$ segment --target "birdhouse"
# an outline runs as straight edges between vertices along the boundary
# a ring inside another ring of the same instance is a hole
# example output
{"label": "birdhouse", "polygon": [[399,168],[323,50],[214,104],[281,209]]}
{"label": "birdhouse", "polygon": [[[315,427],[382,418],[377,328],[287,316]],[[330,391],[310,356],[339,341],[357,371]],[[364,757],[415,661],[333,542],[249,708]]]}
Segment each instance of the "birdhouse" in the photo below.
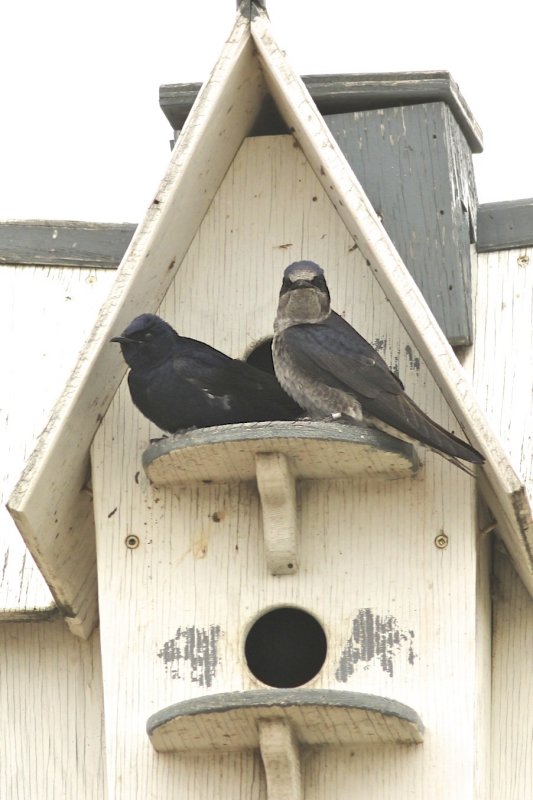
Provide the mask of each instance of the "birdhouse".
{"label": "birdhouse", "polygon": [[[73,633],[87,638],[99,620],[108,798],[241,796],[257,800],[353,798],[480,798],[491,794],[491,623],[489,530],[497,529],[526,587],[533,589],[529,495],[488,423],[472,383],[450,345],[474,342],[469,247],[477,210],[470,158],[480,133],[453,82],[444,74],[407,76],[404,87],[390,76],[343,80],[344,95],[330,108],[292,71],[263,9],[245,2],[211,76],[187,111],[164,180],[131,241],[89,340],[48,426],[10,499],[9,508]],[[269,346],[284,267],[305,258],[324,267],[334,308],[379,351],[419,406],[444,428],[468,439],[485,457],[485,464],[465,471],[433,452],[371,427],[316,420],[250,422],[197,429],[166,437],[133,406],[119,349],[109,342],[140,312],[156,312],[182,334],[205,342],[236,358],[253,360]],[[432,210],[429,221],[420,217],[421,205]]]}

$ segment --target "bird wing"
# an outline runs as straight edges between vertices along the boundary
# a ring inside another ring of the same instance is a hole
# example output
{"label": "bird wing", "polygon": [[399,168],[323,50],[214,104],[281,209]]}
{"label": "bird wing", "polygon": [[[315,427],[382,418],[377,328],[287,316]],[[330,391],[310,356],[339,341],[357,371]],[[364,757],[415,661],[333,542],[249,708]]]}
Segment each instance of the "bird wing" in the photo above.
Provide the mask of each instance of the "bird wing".
{"label": "bird wing", "polygon": [[194,346],[190,349],[184,345],[184,337],[180,337],[180,349],[173,358],[173,369],[185,380],[215,397],[223,397],[227,394],[229,389],[254,391],[258,391],[273,382],[273,377],[254,368],[244,362],[234,359],[202,342],[193,342]]}
{"label": "bird wing", "polygon": [[372,346],[338,315],[333,312],[323,323],[297,325],[286,329],[282,334],[295,367],[328,386],[354,394],[361,404],[364,413],[444,453],[478,463],[483,462],[483,457],[473,448],[429,418],[405,392],[401,381],[391,372],[386,363]]}
{"label": "bird wing", "polygon": [[172,359],[172,368],[182,381],[188,384],[196,390],[200,390],[205,393],[207,400],[223,402],[228,393],[228,383],[223,379],[231,359],[221,352],[204,343],[191,341],[191,347],[185,337],[180,337],[180,346]]}
{"label": "bird wing", "polygon": [[263,418],[294,418],[302,411],[283,390],[274,375],[254,367],[238,359],[234,359],[204,343],[196,342],[189,348],[183,337],[180,337],[180,352],[173,357],[173,368],[180,377],[192,386],[202,391],[207,401],[214,406],[221,406],[228,410],[232,409],[238,415],[246,414]]}
{"label": "bird wing", "polygon": [[336,313],[332,312],[324,322],[312,324],[301,324],[287,328],[282,335],[284,342],[289,350],[295,367],[331,387],[355,394],[359,398],[374,399],[383,392],[395,395],[403,393],[403,384],[390,370],[386,363],[370,344]]}

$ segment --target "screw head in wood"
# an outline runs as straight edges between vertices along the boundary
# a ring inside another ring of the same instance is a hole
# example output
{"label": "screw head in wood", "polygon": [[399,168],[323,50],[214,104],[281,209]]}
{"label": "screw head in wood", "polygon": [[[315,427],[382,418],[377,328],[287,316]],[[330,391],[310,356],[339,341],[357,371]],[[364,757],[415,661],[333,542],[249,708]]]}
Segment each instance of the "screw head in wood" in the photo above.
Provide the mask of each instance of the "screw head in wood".
{"label": "screw head in wood", "polygon": [[448,545],[449,540],[447,535],[442,531],[435,537],[434,544],[439,549],[445,549]]}

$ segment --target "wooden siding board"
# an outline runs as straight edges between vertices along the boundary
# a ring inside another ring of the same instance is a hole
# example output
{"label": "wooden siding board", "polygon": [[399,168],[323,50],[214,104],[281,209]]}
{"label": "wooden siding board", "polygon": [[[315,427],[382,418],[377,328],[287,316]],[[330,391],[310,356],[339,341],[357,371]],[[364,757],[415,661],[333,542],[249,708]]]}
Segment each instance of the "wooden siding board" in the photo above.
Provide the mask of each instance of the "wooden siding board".
{"label": "wooden siding board", "polygon": [[491,710],[492,714],[491,799],[496,800],[521,800],[530,796],[533,784],[533,723],[533,685],[531,667],[533,647],[533,601],[526,591],[506,553],[496,544],[494,556],[493,597],[493,661]]}
{"label": "wooden siding board", "polygon": [[0,763],[0,797],[6,800],[37,798],[41,800],[104,800],[107,796],[104,751],[103,709],[101,663],[98,632],[87,643],[72,636],[61,619],[51,622],[0,623]]}
{"label": "wooden siding board", "polygon": [[415,280],[440,325],[453,345],[471,344],[470,240],[470,208],[474,216],[477,205],[470,150],[449,109],[442,102],[372,111],[326,116],[325,120],[402,258]]}
{"label": "wooden siding board", "polygon": [[474,318],[476,333],[473,346],[464,353],[464,365],[471,377],[474,390],[492,425],[516,469],[522,477],[528,494],[533,497],[533,431],[531,425],[533,418],[533,362],[531,356],[533,349],[533,247],[474,254],[473,262]]}

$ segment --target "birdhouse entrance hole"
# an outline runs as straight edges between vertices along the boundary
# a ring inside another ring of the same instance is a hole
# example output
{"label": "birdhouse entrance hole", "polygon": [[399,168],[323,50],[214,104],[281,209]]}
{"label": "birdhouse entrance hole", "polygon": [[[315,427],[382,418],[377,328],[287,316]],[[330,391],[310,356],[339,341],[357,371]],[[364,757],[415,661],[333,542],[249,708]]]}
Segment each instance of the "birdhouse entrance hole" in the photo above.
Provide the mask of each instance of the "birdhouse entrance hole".
{"label": "birdhouse entrance hole", "polygon": [[246,355],[245,359],[247,363],[259,369],[273,374],[275,373],[274,369],[272,353],[272,337],[269,337],[258,344]]}
{"label": "birdhouse entrance hole", "polygon": [[244,651],[247,664],[252,674],[260,681],[269,686],[279,688],[289,688],[301,686],[317,675],[324,663],[327,651],[327,642],[324,629],[315,617],[302,609],[294,607],[279,607],[260,616],[251,627],[246,638]]}

